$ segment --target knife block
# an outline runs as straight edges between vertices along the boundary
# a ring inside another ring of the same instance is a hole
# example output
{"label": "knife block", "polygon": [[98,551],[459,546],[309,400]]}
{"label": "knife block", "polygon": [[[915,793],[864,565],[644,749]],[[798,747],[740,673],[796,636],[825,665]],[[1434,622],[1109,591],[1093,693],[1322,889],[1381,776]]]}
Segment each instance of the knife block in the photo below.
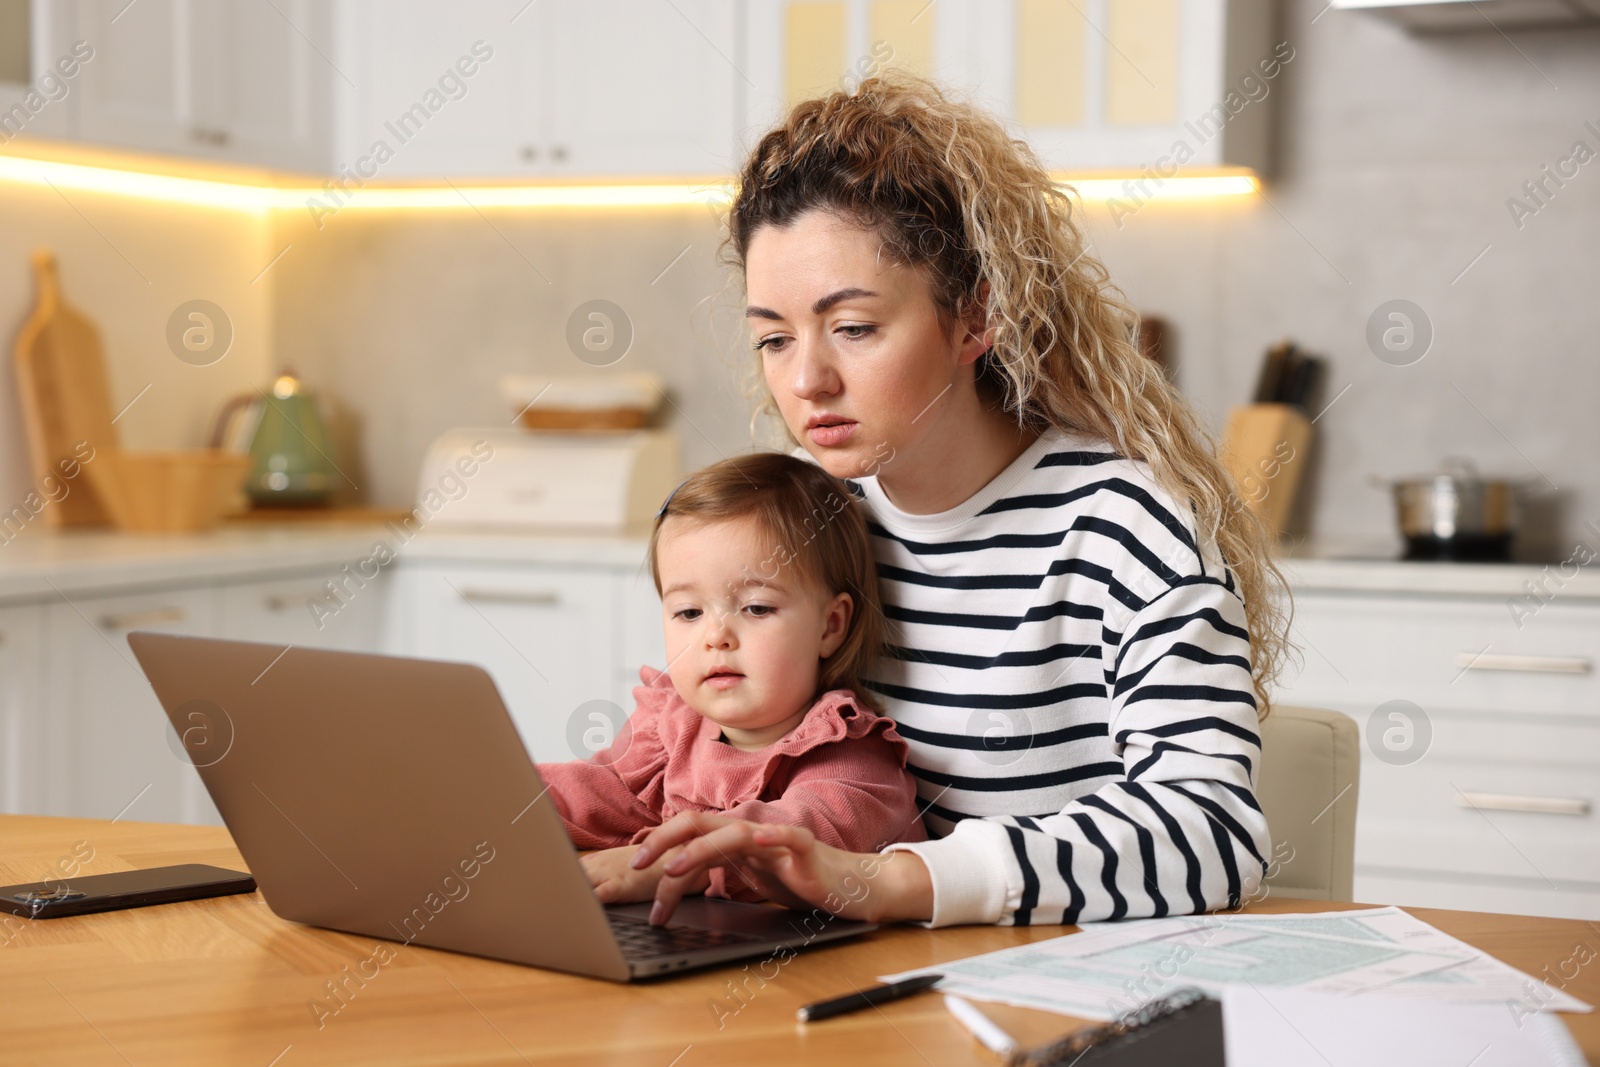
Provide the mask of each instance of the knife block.
{"label": "knife block", "polygon": [[1219,457],[1235,480],[1239,501],[1260,516],[1274,538],[1280,535],[1292,509],[1302,472],[1306,464],[1312,433],[1311,423],[1299,408],[1287,404],[1265,403],[1239,406],[1231,411],[1218,451]]}

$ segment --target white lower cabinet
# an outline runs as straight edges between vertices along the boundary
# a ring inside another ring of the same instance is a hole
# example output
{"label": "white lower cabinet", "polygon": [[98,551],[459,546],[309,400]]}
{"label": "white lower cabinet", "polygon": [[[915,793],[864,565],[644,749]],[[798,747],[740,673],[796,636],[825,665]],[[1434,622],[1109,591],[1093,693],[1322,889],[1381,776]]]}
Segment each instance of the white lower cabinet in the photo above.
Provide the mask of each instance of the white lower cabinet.
{"label": "white lower cabinet", "polygon": [[[376,652],[384,650],[390,576],[385,574],[357,585],[334,569],[218,587],[215,637],[338,650]],[[331,591],[328,583],[337,580],[344,581]]]}
{"label": "white lower cabinet", "polygon": [[649,576],[635,564],[568,565],[407,560],[359,583],[348,579],[331,592],[343,572],[334,566],[254,577],[247,575],[125,594],[78,592],[49,601],[0,607],[0,812],[196,823],[221,822],[125,640],[131,630],[150,630],[314,648],[383,653],[472,662],[489,670],[533,758],[558,762],[587,754],[598,722],[610,730],[621,721],[609,703],[629,715],[640,664],[664,666],[659,607]]}
{"label": "white lower cabinet", "polygon": [[39,755],[45,751],[44,716],[39,712],[43,681],[42,663],[44,608],[39,604],[0,609],[0,813],[18,813],[42,810],[46,777],[45,762]]}
{"label": "white lower cabinet", "polygon": [[45,605],[45,674],[43,747],[44,769],[43,809],[46,813],[90,818],[189,823],[219,821],[195,769],[184,758],[159,703],[125,640],[132,630],[205,635],[213,630],[212,592],[204,588],[101,597],[77,596]]}
{"label": "white lower cabinet", "polygon": [[1363,731],[1355,864],[1355,898],[1363,901],[1593,919],[1600,918],[1600,611],[1600,601],[1553,602],[1520,626],[1502,598],[1377,594],[1296,589],[1294,635],[1306,662],[1287,677],[1273,698],[1283,704],[1327,707],[1352,716]]}
{"label": "white lower cabinet", "polygon": [[402,653],[422,657],[472,662],[485,668],[492,677],[528,749],[537,761],[563,761],[582,754],[569,740],[569,722],[592,723],[583,707],[590,702],[615,700],[623,578],[615,569],[526,565],[405,564],[395,576],[396,599],[403,618]]}

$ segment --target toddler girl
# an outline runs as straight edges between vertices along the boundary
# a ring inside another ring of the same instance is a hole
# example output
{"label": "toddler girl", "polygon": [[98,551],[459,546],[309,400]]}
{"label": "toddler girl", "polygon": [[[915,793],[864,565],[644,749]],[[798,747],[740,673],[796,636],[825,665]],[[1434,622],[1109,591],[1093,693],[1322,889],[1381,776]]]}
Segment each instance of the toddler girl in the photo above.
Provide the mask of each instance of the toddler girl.
{"label": "toddler girl", "polygon": [[[552,800],[577,848],[603,850],[583,857],[597,894],[604,903],[650,900],[668,855],[640,872],[628,866],[638,843],[656,826],[681,811],[714,811],[753,821],[801,825],[829,844],[852,851],[877,850],[892,842],[926,840],[913,781],[905,771],[908,749],[859,679],[881,646],[884,622],[877,596],[874,564],[864,520],[844,487],[818,466],[786,455],[759,452],[726,460],[694,473],[670,496],[655,520],[648,556],[662,605],[668,670],[641,669],[634,712],[611,746],[586,760],[538,765]],[[709,895],[759,901],[765,895],[721,869],[709,871],[699,887]]]}

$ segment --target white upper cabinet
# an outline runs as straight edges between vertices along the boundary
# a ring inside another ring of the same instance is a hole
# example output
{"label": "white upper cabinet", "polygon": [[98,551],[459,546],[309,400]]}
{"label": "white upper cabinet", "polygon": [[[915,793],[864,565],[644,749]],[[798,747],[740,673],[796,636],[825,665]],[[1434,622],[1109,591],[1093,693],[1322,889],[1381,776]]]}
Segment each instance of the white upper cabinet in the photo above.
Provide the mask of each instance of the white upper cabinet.
{"label": "white upper cabinet", "polygon": [[326,6],[307,0],[229,0],[225,3],[179,0],[66,0],[41,7],[43,23],[53,29],[38,52],[45,63],[80,39],[94,49],[78,76],[75,136],[80,140],[136,149],[299,170],[323,171],[330,163],[328,20]]}
{"label": "white upper cabinet", "polygon": [[[733,169],[738,91],[734,0],[472,0],[447,6],[347,0],[339,22],[340,51],[359,90],[341,94],[340,157],[358,176],[599,177],[717,175]],[[407,8],[406,18],[393,17],[396,6]]]}
{"label": "white upper cabinet", "polygon": [[95,49],[67,106],[50,111],[50,122],[85,141],[366,181],[377,179],[622,179],[721,177],[735,172],[746,150],[797,101],[844,87],[891,66],[926,74],[1006,118],[1052,170],[1144,170],[1171,177],[1186,168],[1268,165],[1269,108],[1294,49],[1274,36],[1271,0],[451,0],[35,0],[35,67],[52,62],[80,38]]}
{"label": "white upper cabinet", "polygon": [[734,0],[540,0],[540,87],[542,136],[529,139],[546,171],[557,174],[626,175],[725,175],[737,167],[735,136],[739,103],[749,89],[739,64]]}
{"label": "white upper cabinet", "polygon": [[528,0],[458,0],[449,4],[348,0],[340,6],[336,32],[339,45],[336,63],[350,83],[336,79],[337,122],[336,169],[366,180],[398,177],[512,174],[524,169],[519,157],[524,127],[536,125],[539,103],[535,85],[538,12],[545,0],[524,8]]}
{"label": "white upper cabinet", "polygon": [[1234,166],[1267,167],[1267,102],[1292,48],[1275,51],[1271,0],[801,0],[757,0],[747,8],[743,53],[754,86],[741,139],[748,146],[797,101],[855,83],[888,67],[926,75],[1008,120],[1053,171]]}

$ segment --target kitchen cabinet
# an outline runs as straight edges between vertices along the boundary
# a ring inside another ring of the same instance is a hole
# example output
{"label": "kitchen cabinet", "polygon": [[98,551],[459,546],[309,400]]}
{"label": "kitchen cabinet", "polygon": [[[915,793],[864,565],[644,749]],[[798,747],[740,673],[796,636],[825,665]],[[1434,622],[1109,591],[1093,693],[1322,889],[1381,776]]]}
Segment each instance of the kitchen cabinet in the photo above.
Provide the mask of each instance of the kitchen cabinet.
{"label": "kitchen cabinet", "polygon": [[396,594],[407,623],[401,651],[406,655],[472,662],[484,667],[493,678],[528,749],[536,760],[559,761],[585,754],[574,752],[568,738],[569,724],[587,702],[615,699],[622,583],[613,570],[494,564],[427,563],[404,567],[396,576]]}
{"label": "kitchen cabinet", "polygon": [[373,652],[385,649],[389,579],[385,574],[359,587],[347,578],[338,596],[330,594],[326,583],[341,577],[338,568],[217,587],[216,627],[213,636],[304,647]]}
{"label": "kitchen cabinet", "polygon": [[126,643],[128,631],[142,629],[309,647],[472,661],[489,669],[535,758],[565,761],[595,739],[595,701],[612,727],[630,712],[640,664],[664,666],[659,605],[649,575],[641,566],[643,542],[621,538],[457,537],[418,539],[373,577],[363,575],[376,531],[258,531],[197,538],[187,547],[118,538],[32,541],[0,560],[0,811],[209,824],[220,820]]}
{"label": "kitchen cabinet", "polygon": [[192,588],[98,597],[75,596],[44,605],[45,677],[49,680],[39,706],[43,709],[44,810],[50,814],[94,818],[197,823],[219,821],[194,767],[179,755],[182,750],[126,641],[128,632],[137,630],[190,634],[209,634],[213,624],[213,601],[209,590]]}
{"label": "kitchen cabinet", "polygon": [[[357,176],[412,177],[612,177],[722,174],[735,167],[736,108],[739,99],[734,0],[538,0],[480,0],[448,6],[410,4],[405,18],[394,17],[395,4],[348,0],[342,24],[353,79],[365,89],[346,94],[340,162],[372,161]],[[394,151],[388,163],[375,163],[379,143]]]}
{"label": "kitchen cabinet", "polygon": [[1285,703],[1328,707],[1351,715],[1363,729],[1363,755],[1357,824],[1355,896],[1359,900],[1600,919],[1600,675],[1600,600],[1572,596],[1546,603],[1530,614],[1517,595],[1482,596],[1367,592],[1296,586],[1294,638],[1305,658],[1274,696]]}
{"label": "kitchen cabinet", "polygon": [[415,0],[231,0],[226,5],[172,0],[39,0],[38,57],[46,62],[81,38],[95,48],[64,108],[51,111],[66,136],[97,144],[336,176],[351,190],[374,178],[461,177],[592,177],[718,175],[734,168],[740,102],[735,0],[469,0],[445,5]]}
{"label": "kitchen cabinet", "polygon": [[35,812],[44,801],[45,775],[38,754],[45,750],[44,719],[37,711],[42,692],[42,637],[44,610],[39,604],[0,609],[0,811],[11,813]]}
{"label": "kitchen cabinet", "polygon": [[1268,0],[1109,0],[1087,6],[1064,0],[836,0],[758,0],[747,8],[744,51],[751,103],[741,138],[749,145],[796,101],[841,87],[850,88],[887,67],[929,76],[1012,122],[1051,171],[1156,169],[1156,177],[1174,177],[1184,169],[1235,166],[1266,169],[1270,104],[1276,78],[1293,49],[1278,51]]}
{"label": "kitchen cabinet", "polygon": [[232,0],[223,4],[168,0],[62,0],[43,6],[43,24],[52,30],[42,40],[41,56],[49,59],[82,39],[94,48],[94,58],[83,64],[75,91],[74,137],[99,144],[294,170],[323,171],[330,165],[332,115],[329,18],[326,6],[307,0]]}
{"label": "kitchen cabinet", "polygon": [[1239,166],[1265,170],[1277,78],[1295,54],[1274,36],[1269,0],[1107,0],[1087,7],[1061,0],[476,0],[445,5],[417,0],[234,0],[226,5],[172,0],[36,0],[36,57],[47,64],[81,38],[96,49],[72,93],[46,110],[52,133],[101,144],[335,176],[348,192],[371,180],[395,178],[623,178],[725,176],[736,171],[745,151],[797,100],[845,87],[891,66],[928,75],[1008,119],[1053,171],[1152,169],[1150,183],[1196,168]]}

